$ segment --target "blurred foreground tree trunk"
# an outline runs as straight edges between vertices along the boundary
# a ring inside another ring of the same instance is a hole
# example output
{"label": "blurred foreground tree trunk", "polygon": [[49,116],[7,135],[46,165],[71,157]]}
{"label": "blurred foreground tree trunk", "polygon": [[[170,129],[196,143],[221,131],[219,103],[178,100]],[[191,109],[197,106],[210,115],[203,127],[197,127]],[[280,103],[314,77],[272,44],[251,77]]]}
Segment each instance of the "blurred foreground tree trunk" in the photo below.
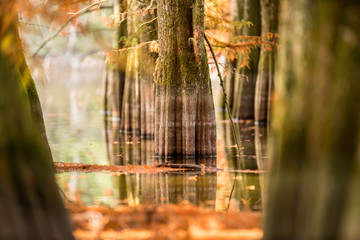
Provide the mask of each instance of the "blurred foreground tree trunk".
{"label": "blurred foreground tree trunk", "polygon": [[159,0],[158,5],[158,18],[159,54],[156,83],[155,110],[155,154],[163,158],[168,159],[175,157],[182,157],[181,162],[189,162],[184,158],[191,159],[204,157],[213,159],[216,155],[216,131],[215,114],[207,59],[203,36],[204,32],[204,0],[177,0],[171,1]]}
{"label": "blurred foreground tree trunk", "polygon": [[14,41],[12,42],[14,51],[10,54],[16,59],[16,67],[21,77],[21,82],[24,88],[25,88],[25,92],[27,96],[27,101],[29,105],[31,114],[31,118],[33,122],[39,131],[46,147],[48,154],[49,158],[52,163],[52,156],[46,133],[45,123],[44,121],[41,104],[39,98],[34,80],[32,77],[26,61],[22,45],[17,27],[17,20],[16,18],[10,27]]}
{"label": "blurred foreground tree trunk", "polygon": [[[255,90],[259,57],[260,50],[257,47],[256,49],[252,49],[248,59],[240,55],[237,62],[237,66],[236,73],[240,73],[235,76],[235,85],[234,100],[232,112],[232,117],[241,120],[254,120],[254,106]],[[260,0],[244,0],[244,11],[243,16],[245,23],[251,22],[251,26],[244,25],[242,29],[243,36],[260,36],[261,32],[260,4]],[[246,61],[248,66],[242,66],[244,62]]]}
{"label": "blurred foreground tree trunk", "polygon": [[[256,83],[255,96],[255,104],[254,108],[255,112],[255,122],[259,123],[262,122],[267,122],[270,116],[270,110],[274,79],[275,59],[276,53],[276,49],[271,46],[264,44],[261,48],[258,70]],[[262,36],[268,34],[269,41],[274,39],[274,35],[278,30],[278,8],[279,0],[261,0],[261,28]]]}
{"label": "blurred foreground tree trunk", "polygon": [[360,185],[360,109],[359,105],[360,93],[360,1],[312,0],[298,0],[294,1],[284,0],[281,7],[279,63],[276,74],[276,92],[273,151],[270,168],[265,223],[265,239],[360,239],[360,231],[358,225],[360,221],[360,195],[358,189]]}
{"label": "blurred foreground tree trunk", "polygon": [[16,25],[17,17],[14,1],[0,1],[0,39],[1,43],[0,60],[0,135],[0,239],[73,239],[70,225],[54,179],[54,172],[48,150],[41,136],[39,127],[31,120],[33,112],[28,104],[29,88],[27,92],[28,96],[24,93],[24,86],[22,80],[24,71],[18,66],[24,64],[23,59],[18,57],[19,46],[16,42],[18,38]]}

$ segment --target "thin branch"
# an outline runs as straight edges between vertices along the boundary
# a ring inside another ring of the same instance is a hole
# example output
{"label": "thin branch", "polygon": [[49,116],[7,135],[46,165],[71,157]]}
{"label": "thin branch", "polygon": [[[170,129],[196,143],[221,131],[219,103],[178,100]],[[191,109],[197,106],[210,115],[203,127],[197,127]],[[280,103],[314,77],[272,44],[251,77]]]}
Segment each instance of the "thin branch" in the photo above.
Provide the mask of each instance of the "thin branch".
{"label": "thin branch", "polygon": [[91,4],[75,13],[59,28],[55,33],[43,42],[40,46],[35,52],[32,56],[33,57],[35,57],[44,46],[50,41],[57,37],[57,35],[61,33],[61,32],[73,19],[86,12],[91,8],[97,5],[99,6],[108,0],[104,0]]}
{"label": "thin branch", "polygon": [[146,22],[142,23],[139,27],[140,28],[145,25],[150,23],[158,19],[157,18],[157,17],[154,18]]}
{"label": "thin branch", "polygon": [[235,126],[233,122],[229,106],[227,99],[226,88],[225,90],[224,80],[223,80],[220,72],[219,65],[216,58],[214,51],[209,40],[205,34],[204,33],[204,38],[209,47],[211,53],[215,63],[220,81],[220,86],[222,87],[223,95],[224,95],[223,100],[231,122],[232,130],[237,147],[239,157],[240,155],[240,145],[237,137],[236,132]]}
{"label": "thin branch", "polygon": [[[209,47],[217,69],[218,75],[220,82],[220,86],[222,87],[223,95],[223,100],[230,119],[231,123],[232,130],[237,147],[237,151],[238,153],[237,155],[240,160],[240,145],[237,137],[236,132],[235,126],[233,122],[229,106],[227,99],[226,89],[225,88],[224,81],[222,78],[217,60],[213,49],[209,40],[205,34],[204,33],[204,38],[206,42]],[[230,200],[231,200],[235,187],[236,181],[235,179],[230,193],[229,200],[228,204],[227,209],[228,210],[230,206]],[[240,166],[243,170],[244,167],[244,164],[240,161]]]}

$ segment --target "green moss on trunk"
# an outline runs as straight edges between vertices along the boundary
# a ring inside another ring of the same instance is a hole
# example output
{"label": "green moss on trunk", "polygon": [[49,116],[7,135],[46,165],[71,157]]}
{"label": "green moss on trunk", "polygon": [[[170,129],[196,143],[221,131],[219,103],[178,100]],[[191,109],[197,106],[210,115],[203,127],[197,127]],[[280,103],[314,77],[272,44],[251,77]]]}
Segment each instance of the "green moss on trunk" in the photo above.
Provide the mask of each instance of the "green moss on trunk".
{"label": "green moss on trunk", "polygon": [[[197,157],[208,157],[213,158],[216,154],[216,138],[214,106],[212,96],[207,59],[203,36],[204,32],[203,22],[204,16],[204,4],[202,0],[193,1],[185,0],[168,1],[162,0],[158,2],[158,31],[160,52],[158,62],[156,85],[155,108],[155,153],[163,158],[182,157],[193,159]],[[196,160],[188,160],[192,162]]]}

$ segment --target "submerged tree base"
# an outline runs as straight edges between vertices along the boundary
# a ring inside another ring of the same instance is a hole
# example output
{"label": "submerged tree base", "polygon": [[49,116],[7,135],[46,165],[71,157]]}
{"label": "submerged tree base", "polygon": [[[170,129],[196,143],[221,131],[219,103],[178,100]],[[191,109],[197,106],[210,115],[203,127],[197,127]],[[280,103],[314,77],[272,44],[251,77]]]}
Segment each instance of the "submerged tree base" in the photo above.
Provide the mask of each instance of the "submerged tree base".
{"label": "submerged tree base", "polygon": [[195,165],[200,166],[204,165],[206,167],[216,167],[217,161],[217,156],[218,155],[215,154],[200,158],[195,155],[171,156],[167,156],[155,155],[155,159],[157,159],[160,164],[178,164]]}

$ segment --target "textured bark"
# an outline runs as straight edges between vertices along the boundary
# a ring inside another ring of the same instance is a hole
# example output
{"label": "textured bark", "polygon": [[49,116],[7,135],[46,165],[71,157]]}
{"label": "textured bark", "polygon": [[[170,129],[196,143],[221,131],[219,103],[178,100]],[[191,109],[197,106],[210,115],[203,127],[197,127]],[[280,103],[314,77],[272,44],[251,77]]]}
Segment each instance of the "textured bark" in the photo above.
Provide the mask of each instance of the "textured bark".
{"label": "textured bark", "polygon": [[[143,47],[139,49],[139,67],[140,89],[140,133],[142,138],[149,139],[154,139],[154,134],[155,108],[154,110],[155,100],[154,76],[156,61],[158,54],[156,53],[151,53],[148,47]],[[141,43],[150,41],[157,40],[157,30],[156,11],[149,10],[144,14],[140,15],[140,19],[139,20],[141,28],[140,30],[141,32],[139,37]],[[152,1],[150,0],[144,1],[139,1],[139,8],[142,9],[149,7]]]}
{"label": "textured bark", "polygon": [[[265,50],[265,46],[262,46],[259,62],[257,79],[256,83],[255,98],[255,122],[265,122],[269,119],[270,113],[271,100],[273,88],[274,77],[275,59],[276,53],[275,49],[271,50],[273,51]],[[266,33],[277,33],[278,19],[278,4],[279,0],[261,0],[261,14],[262,36]]]}
{"label": "textured bark", "polygon": [[[139,48],[135,48],[127,51],[127,58],[126,75],[124,87],[124,96],[123,101],[122,114],[121,131],[128,134],[139,134],[140,130],[140,89],[139,66]],[[133,47],[139,44],[139,40],[137,36],[138,31],[139,27],[139,19],[137,15],[130,17],[128,23],[127,30],[128,32],[127,47]],[[139,10],[139,1],[128,1],[128,12],[135,12]]]}
{"label": "textured bark", "polygon": [[313,0],[291,1],[282,1],[280,28],[280,49],[278,54],[279,64],[276,73],[276,94],[277,98],[275,111],[273,153],[271,162],[265,221],[265,239],[360,239],[358,224],[360,219],[359,192],[353,189],[359,188],[360,109],[358,105],[360,97],[360,14],[360,5],[358,1]]}
{"label": "textured bark", "polygon": [[[127,59],[126,78],[124,88],[124,94],[122,114],[121,128],[121,132],[129,134],[139,134],[140,126],[140,95],[138,67],[139,65],[138,61],[139,59],[138,55],[139,51],[138,49],[131,49],[127,54]],[[136,43],[133,44],[136,45]]]}
{"label": "textured bark", "polygon": [[[48,150],[37,125],[31,120],[32,116],[27,97],[24,93],[24,84],[18,63],[24,59],[18,59],[16,54],[19,50],[17,44],[11,44],[0,49],[0,117],[0,205],[0,239],[73,239],[71,229],[54,178],[54,172]],[[1,1],[0,6],[0,40],[7,38],[16,39],[17,35],[16,23],[17,17],[13,1]]]}
{"label": "textured bark", "polygon": [[[256,82],[259,56],[260,49],[252,49],[250,56],[249,65],[250,68],[244,67],[240,69],[242,59],[241,55],[238,61],[237,73],[235,81],[235,88],[238,93],[235,93],[236,99],[234,99],[233,112],[232,116],[237,119],[244,120],[248,119],[253,120],[254,118],[254,103]],[[260,36],[261,32],[260,5],[260,0],[244,0],[244,21],[249,21],[255,25],[250,27],[244,26],[243,28],[243,32],[242,32],[244,36]],[[248,78],[246,79],[242,76],[244,75]]]}
{"label": "textured bark", "polygon": [[213,158],[216,154],[216,136],[214,107],[210,82],[208,64],[203,36],[204,30],[203,24],[204,12],[203,1],[199,0],[194,2],[190,0],[182,0],[170,1],[160,0],[158,4],[158,31],[160,52],[158,62],[156,85],[155,108],[155,154],[164,158],[181,157],[183,163],[185,158],[205,157]]}

